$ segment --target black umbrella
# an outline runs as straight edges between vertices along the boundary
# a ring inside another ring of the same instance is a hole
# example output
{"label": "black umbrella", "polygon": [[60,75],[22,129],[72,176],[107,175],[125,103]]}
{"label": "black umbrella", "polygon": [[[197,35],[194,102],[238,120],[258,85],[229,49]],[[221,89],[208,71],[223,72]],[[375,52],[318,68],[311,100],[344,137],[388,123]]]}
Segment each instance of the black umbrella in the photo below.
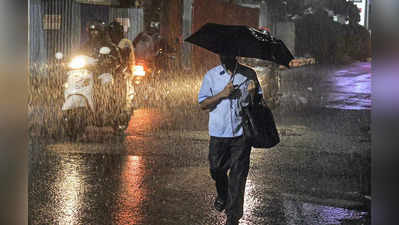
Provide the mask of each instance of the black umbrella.
{"label": "black umbrella", "polygon": [[268,32],[247,26],[239,25],[224,25],[212,23],[207,23],[196,32],[184,40],[204,48],[215,53],[224,55],[245,57],[262,59],[271,61],[289,67],[289,62],[294,58],[288,49],[282,41],[270,35]]}

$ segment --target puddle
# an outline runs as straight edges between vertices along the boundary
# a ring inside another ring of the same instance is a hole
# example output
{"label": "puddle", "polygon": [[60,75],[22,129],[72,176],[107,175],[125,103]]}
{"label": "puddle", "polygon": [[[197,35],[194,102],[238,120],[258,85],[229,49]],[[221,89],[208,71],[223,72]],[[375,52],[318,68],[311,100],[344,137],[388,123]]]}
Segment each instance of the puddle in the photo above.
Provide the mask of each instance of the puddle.
{"label": "puddle", "polygon": [[284,200],[284,211],[286,219],[287,225],[294,225],[301,224],[305,225],[310,224],[322,224],[324,225],[335,224],[339,225],[344,223],[346,221],[358,221],[364,218],[367,214],[366,212],[362,212],[341,208],[334,207],[315,204],[306,202],[292,200]]}

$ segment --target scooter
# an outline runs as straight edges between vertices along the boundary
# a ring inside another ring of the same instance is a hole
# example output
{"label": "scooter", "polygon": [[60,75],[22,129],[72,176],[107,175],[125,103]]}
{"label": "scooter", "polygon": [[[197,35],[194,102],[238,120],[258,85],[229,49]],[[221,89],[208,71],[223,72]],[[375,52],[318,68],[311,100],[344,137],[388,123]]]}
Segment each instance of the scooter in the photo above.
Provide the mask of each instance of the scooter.
{"label": "scooter", "polygon": [[64,93],[65,101],[62,107],[63,118],[62,122],[66,135],[74,139],[83,134],[87,125],[92,125],[100,127],[107,126],[112,126],[114,130],[117,134],[121,134],[128,126],[133,109],[131,103],[134,97],[134,91],[132,92],[127,78],[123,76],[123,71],[118,74],[114,68],[101,68],[103,64],[103,60],[112,60],[111,50],[107,47],[102,47],[99,51],[99,56],[96,58],[84,55],[75,56],[68,64],[69,71],[67,73],[67,78],[64,84]]}

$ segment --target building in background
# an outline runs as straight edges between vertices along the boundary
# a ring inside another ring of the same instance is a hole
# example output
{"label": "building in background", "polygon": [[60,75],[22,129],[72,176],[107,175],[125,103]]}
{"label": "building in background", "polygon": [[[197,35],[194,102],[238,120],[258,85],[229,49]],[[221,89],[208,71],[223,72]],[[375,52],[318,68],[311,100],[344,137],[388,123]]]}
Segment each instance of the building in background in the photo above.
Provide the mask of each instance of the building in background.
{"label": "building in background", "polygon": [[182,41],[205,24],[209,22],[223,24],[246,25],[258,28],[260,11],[259,7],[249,7],[249,4],[244,7],[227,0],[163,0],[161,10],[160,34],[167,40],[169,46],[176,50],[177,57],[180,64],[185,68],[192,68],[209,67],[217,65],[219,61],[217,55],[199,47]]}
{"label": "building in background", "polygon": [[203,25],[210,22],[223,24],[246,25],[258,28],[261,27],[266,27],[270,29],[273,35],[283,40],[293,54],[295,51],[295,25],[291,22],[286,22],[272,21],[269,12],[270,8],[268,6],[267,1],[251,0],[161,0],[160,32],[163,37],[168,41],[168,45],[176,49],[179,56],[181,65],[185,68],[194,68],[202,66],[213,66],[219,61],[216,55],[208,51],[184,42],[183,40],[197,30]]}
{"label": "building in background", "polygon": [[29,0],[29,64],[42,66],[50,64],[55,60],[54,56],[56,52],[62,52],[65,56],[69,56],[87,40],[88,36],[86,28],[89,23],[98,20],[108,23],[114,20],[120,21],[124,27],[127,37],[132,41],[137,35],[137,34],[144,30],[144,17],[143,8],[132,5],[125,4],[127,7],[121,7],[123,1],[117,0]]}

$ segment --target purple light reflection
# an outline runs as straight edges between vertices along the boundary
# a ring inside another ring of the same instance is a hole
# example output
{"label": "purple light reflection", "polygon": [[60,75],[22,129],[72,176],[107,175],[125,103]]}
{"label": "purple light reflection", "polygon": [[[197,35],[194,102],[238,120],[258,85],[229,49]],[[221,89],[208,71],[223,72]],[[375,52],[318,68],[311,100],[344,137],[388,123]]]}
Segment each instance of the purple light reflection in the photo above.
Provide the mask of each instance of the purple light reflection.
{"label": "purple light reflection", "polygon": [[352,67],[342,70],[336,71],[333,75],[332,73],[330,77],[327,81],[329,91],[326,97],[326,107],[331,108],[345,109],[354,110],[358,110],[371,109],[371,63],[357,63]]}

